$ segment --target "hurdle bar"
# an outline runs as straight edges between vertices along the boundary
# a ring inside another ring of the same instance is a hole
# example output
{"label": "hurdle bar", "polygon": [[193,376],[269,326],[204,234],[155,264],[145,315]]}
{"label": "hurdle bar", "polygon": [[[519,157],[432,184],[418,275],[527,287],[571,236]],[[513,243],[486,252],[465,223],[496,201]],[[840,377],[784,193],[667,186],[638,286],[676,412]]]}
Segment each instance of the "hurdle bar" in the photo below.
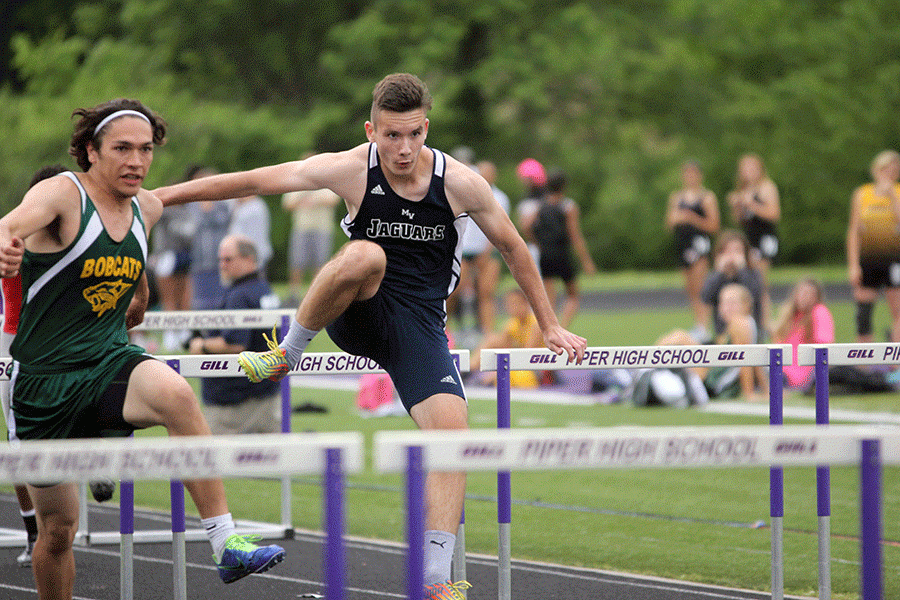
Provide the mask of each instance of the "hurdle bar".
{"label": "hurdle bar", "polygon": [[[327,375],[344,374],[353,375],[386,372],[372,359],[340,352],[305,353],[297,368],[287,375]],[[206,354],[202,355],[164,355],[155,357],[167,364],[184,377],[189,378],[216,377],[246,377],[237,360],[237,354]],[[237,529],[239,533],[254,533],[270,539],[291,538],[293,531],[291,504],[290,476],[282,474],[281,525],[239,521]],[[84,545],[119,544],[121,532],[90,532],[86,501],[80,504],[80,527],[76,537],[77,543]],[[134,542],[141,543],[167,542],[172,539],[172,532],[165,530],[133,531]],[[284,385],[282,392],[282,433],[290,433],[290,420],[291,410],[289,385]],[[460,372],[468,372],[470,368],[470,350],[451,350]],[[0,358],[0,379],[8,379],[12,369],[12,358]],[[184,531],[187,542],[206,539],[205,531],[198,529]],[[8,541],[0,541],[0,545],[17,545],[22,542],[16,538]],[[271,314],[280,311],[234,311],[241,312]],[[82,485],[82,501],[86,494]],[[196,313],[203,315],[214,311]],[[281,382],[288,382],[286,376]]]}
{"label": "hurdle bar", "polygon": [[[326,537],[324,568],[329,598],[343,598],[344,574],[343,520],[343,472],[361,472],[364,468],[363,437],[357,432],[325,434],[261,434],[253,436],[200,436],[169,438],[141,438],[28,441],[0,447],[0,482],[9,483],[27,482],[36,484],[86,480],[106,477],[126,481],[141,479],[179,480],[172,483],[174,502],[179,492],[184,501],[180,480],[236,477],[322,473],[326,483],[323,490]],[[185,553],[175,545],[173,571],[176,599],[186,600]],[[133,600],[133,562],[124,565],[125,556],[133,558],[128,544],[123,549],[123,567],[120,577],[120,590],[123,600]],[[173,511],[173,530],[183,534],[183,505],[180,511]],[[131,538],[122,537],[123,544]],[[184,537],[178,536],[183,545]]]}
{"label": "hurdle bar", "polygon": [[[900,466],[900,428],[895,427],[811,426],[768,427],[752,426],[728,427],[649,427],[624,430],[618,428],[482,430],[428,432],[414,431],[376,432],[374,438],[375,468],[381,472],[407,472],[408,493],[418,497],[408,499],[408,505],[417,505],[425,493],[417,475],[418,470],[457,471],[549,470],[645,468],[720,468],[778,466],[809,466],[821,464],[860,465],[861,541],[860,547],[861,561],[860,577],[863,600],[882,600],[881,515],[881,492],[880,475],[882,462]],[[423,536],[409,539],[409,553],[423,553]],[[422,457],[417,465],[407,458],[414,447]],[[409,564],[416,564],[417,558],[409,558]]]}
{"label": "hurdle bar", "polygon": [[[590,347],[585,350],[583,361],[579,364],[548,349],[505,349],[483,350],[479,367],[483,371],[497,371],[497,423],[499,429],[508,429],[510,425],[510,372],[514,370],[547,370],[617,368],[629,369],[656,368],[768,366],[770,370],[770,424],[777,426],[783,423],[782,383],[781,371],[785,354],[790,357],[790,346],[785,344],[758,345],[709,345]],[[498,597],[502,600],[509,600],[511,594],[511,474],[505,470],[499,470],[498,476]],[[772,466],[770,472],[770,504],[772,551],[772,580],[773,600],[781,600],[783,595],[783,473],[780,466]]]}

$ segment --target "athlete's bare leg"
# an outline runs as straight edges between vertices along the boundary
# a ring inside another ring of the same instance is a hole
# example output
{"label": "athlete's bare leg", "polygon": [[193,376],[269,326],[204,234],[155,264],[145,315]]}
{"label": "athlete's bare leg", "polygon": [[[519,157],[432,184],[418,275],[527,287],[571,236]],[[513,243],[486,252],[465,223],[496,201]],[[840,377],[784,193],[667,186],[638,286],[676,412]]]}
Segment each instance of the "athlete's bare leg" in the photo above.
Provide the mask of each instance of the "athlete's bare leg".
{"label": "athlete's bare leg", "polygon": [[[426,501],[427,507],[426,530],[444,531],[455,535],[461,519],[465,492],[466,476],[465,472],[429,472],[426,481]],[[467,417],[467,406],[464,398],[451,394],[437,394],[413,406],[410,413],[419,428],[425,430],[460,430],[468,428]]]}
{"label": "athlete's bare leg", "polygon": [[[123,409],[123,417],[127,422],[139,427],[163,425],[170,436],[212,435],[195,394],[187,381],[164,363],[152,359],[138,364],[131,373]],[[229,513],[223,484],[220,479],[199,479],[195,480],[185,480],[184,483],[202,519]]]}
{"label": "athlete's bare leg", "polygon": [[383,250],[375,243],[363,240],[357,240],[346,243],[333,258],[323,266],[312,282],[306,295],[298,308],[295,318],[298,323],[308,329],[315,331],[321,330],[343,313],[352,302],[372,298],[378,290],[385,272],[387,261]]}
{"label": "athlete's bare leg", "polygon": [[39,600],[71,600],[75,576],[75,565],[73,543],[78,524],[78,507],[77,486],[73,482],[47,487],[27,486],[35,507],[39,534],[32,553],[32,567]]}

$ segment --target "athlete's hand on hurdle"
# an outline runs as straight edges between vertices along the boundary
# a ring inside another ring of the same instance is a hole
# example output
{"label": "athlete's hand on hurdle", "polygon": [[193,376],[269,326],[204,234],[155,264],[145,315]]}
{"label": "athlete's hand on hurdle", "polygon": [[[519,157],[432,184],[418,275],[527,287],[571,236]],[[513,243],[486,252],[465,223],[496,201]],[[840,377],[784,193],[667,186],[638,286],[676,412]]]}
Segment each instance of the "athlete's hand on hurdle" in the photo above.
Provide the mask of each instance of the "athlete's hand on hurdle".
{"label": "athlete's hand on hurdle", "polygon": [[547,348],[559,355],[565,352],[569,362],[575,362],[580,365],[583,360],[587,345],[587,340],[580,336],[570,332],[558,325],[556,325],[544,332],[544,340]]}
{"label": "athlete's hand on hurdle", "polygon": [[0,243],[0,277],[5,278],[17,276],[21,264],[24,252],[24,243],[22,239],[17,237],[13,237],[8,240],[4,240],[5,243]]}

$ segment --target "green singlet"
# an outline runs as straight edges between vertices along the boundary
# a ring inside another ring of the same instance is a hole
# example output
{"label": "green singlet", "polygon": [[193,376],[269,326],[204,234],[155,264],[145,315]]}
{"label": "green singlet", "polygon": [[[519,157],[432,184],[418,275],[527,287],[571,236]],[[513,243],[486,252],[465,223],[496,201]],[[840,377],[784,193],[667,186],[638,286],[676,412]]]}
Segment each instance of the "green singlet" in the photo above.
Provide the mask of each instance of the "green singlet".
{"label": "green singlet", "polygon": [[[65,249],[52,253],[25,252],[22,265],[22,303],[19,327],[11,348],[14,364],[12,378],[12,415],[10,424],[10,439],[34,439],[94,437],[100,433],[97,427],[100,417],[92,407],[128,360],[144,353],[143,349],[129,344],[125,323],[125,315],[145,266],[148,251],[146,230],[137,199],[132,197],[133,222],[130,230],[120,243],[109,236],[95,207],[75,174],[66,172],[81,193],[81,222],[76,239]],[[121,420],[121,415],[104,415],[113,421]]]}

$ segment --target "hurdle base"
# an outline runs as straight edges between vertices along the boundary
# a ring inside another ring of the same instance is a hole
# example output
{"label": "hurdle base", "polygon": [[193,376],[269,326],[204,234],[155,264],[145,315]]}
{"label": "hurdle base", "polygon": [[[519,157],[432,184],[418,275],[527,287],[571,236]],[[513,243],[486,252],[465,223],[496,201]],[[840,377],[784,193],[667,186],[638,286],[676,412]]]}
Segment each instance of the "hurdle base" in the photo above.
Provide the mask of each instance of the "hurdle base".
{"label": "hurdle base", "polygon": [[[234,533],[241,535],[256,535],[266,540],[293,539],[295,533],[293,528],[286,528],[280,525],[241,521],[237,521]],[[74,544],[81,546],[106,545],[120,545],[122,535],[118,532],[108,531],[101,532],[80,532],[76,533]],[[173,539],[173,534],[171,530],[146,530],[142,531],[135,531],[132,536],[134,543],[170,543]],[[187,529],[184,533],[184,540],[190,542],[208,540],[206,532],[202,529]],[[24,536],[22,536],[22,543],[24,543]]]}

